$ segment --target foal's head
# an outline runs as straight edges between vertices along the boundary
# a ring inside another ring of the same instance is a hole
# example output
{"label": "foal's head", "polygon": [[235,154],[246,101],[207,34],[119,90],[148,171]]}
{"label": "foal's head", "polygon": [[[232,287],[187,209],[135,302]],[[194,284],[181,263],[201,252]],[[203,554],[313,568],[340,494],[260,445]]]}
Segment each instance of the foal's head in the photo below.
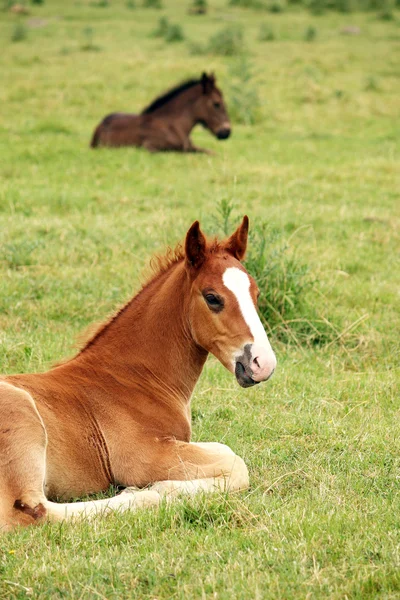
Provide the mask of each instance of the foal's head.
{"label": "foal's head", "polygon": [[241,263],[246,250],[248,230],[248,219],[245,215],[240,226],[229,238],[222,242],[207,243],[196,220],[187,233],[185,245],[185,261],[191,287],[189,302],[189,319],[192,335],[197,344],[216,356],[228,370],[235,373],[237,380],[242,387],[249,387],[267,379],[272,375],[276,366],[276,358],[257,313],[257,299],[259,291],[254,280],[245,269]]}
{"label": "foal's head", "polygon": [[196,117],[201,124],[208,129],[219,139],[227,139],[231,133],[231,128],[229,119],[223,98],[222,92],[216,87],[214,75],[208,75],[203,72],[200,82],[202,92],[195,104]]}

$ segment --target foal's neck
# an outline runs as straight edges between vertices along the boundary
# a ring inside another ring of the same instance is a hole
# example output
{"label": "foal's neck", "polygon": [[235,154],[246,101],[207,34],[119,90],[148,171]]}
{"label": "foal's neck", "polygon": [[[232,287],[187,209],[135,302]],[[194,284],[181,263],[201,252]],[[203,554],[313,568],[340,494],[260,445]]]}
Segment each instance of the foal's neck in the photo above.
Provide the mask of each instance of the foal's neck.
{"label": "foal's neck", "polygon": [[196,383],[200,375],[208,353],[196,344],[191,335],[188,316],[188,302],[190,290],[190,284],[183,261],[179,261],[157,276],[107,325],[97,335],[77,357],[88,361],[97,368],[105,368],[117,378],[121,377],[126,385],[134,387],[153,399],[169,403],[173,402],[188,403]]}
{"label": "foal's neck", "polygon": [[195,109],[196,100],[199,96],[199,86],[197,85],[186,90],[171,100],[154,111],[152,114],[158,118],[167,120],[169,123],[172,116],[179,119],[179,127],[184,133],[188,135],[198,121]]}

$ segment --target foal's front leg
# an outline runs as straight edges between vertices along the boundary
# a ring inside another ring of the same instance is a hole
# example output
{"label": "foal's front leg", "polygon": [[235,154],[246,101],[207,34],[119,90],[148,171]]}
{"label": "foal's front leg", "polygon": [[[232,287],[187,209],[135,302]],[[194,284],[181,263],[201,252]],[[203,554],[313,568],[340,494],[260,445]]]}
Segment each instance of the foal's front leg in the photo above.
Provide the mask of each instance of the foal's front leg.
{"label": "foal's front leg", "polygon": [[226,445],[217,443],[188,443],[172,441],[163,443],[160,449],[158,475],[162,480],[155,483],[149,489],[158,492],[163,496],[170,498],[181,494],[193,495],[201,491],[207,492],[222,491],[227,491],[231,492],[246,489],[249,485],[248,470],[243,460],[238,456]]}
{"label": "foal's front leg", "polygon": [[185,152],[198,153],[204,153],[210,155],[215,155],[215,152],[204,148],[199,147],[194,145],[190,139],[189,137],[188,139],[184,149]]}

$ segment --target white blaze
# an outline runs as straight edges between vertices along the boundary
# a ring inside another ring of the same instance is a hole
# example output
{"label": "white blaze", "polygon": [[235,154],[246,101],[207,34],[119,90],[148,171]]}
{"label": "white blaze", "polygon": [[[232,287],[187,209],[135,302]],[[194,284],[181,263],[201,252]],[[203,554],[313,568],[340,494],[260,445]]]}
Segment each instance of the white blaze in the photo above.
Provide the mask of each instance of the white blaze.
{"label": "white blaze", "polygon": [[[258,314],[250,293],[250,280],[248,275],[243,271],[236,267],[231,267],[226,269],[223,275],[223,283],[235,296],[239,305],[242,315],[250,330],[253,340],[249,340],[255,347],[262,348],[264,356],[271,365],[276,363],[276,358]],[[237,350],[242,352],[242,348]]]}

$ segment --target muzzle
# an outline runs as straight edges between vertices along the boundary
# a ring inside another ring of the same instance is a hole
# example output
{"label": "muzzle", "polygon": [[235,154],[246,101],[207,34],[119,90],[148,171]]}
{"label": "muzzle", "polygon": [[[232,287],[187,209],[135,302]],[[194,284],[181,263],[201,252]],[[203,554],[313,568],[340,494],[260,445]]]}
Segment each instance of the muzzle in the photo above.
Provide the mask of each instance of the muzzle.
{"label": "muzzle", "polygon": [[263,381],[267,381],[274,373],[277,363],[275,355],[272,349],[252,344],[245,344],[242,355],[236,358],[235,369],[235,374],[238,382],[243,388],[251,387]]}
{"label": "muzzle", "polygon": [[220,129],[216,134],[216,137],[220,140],[228,139],[231,133],[231,129],[229,128],[222,128],[224,129]]}

